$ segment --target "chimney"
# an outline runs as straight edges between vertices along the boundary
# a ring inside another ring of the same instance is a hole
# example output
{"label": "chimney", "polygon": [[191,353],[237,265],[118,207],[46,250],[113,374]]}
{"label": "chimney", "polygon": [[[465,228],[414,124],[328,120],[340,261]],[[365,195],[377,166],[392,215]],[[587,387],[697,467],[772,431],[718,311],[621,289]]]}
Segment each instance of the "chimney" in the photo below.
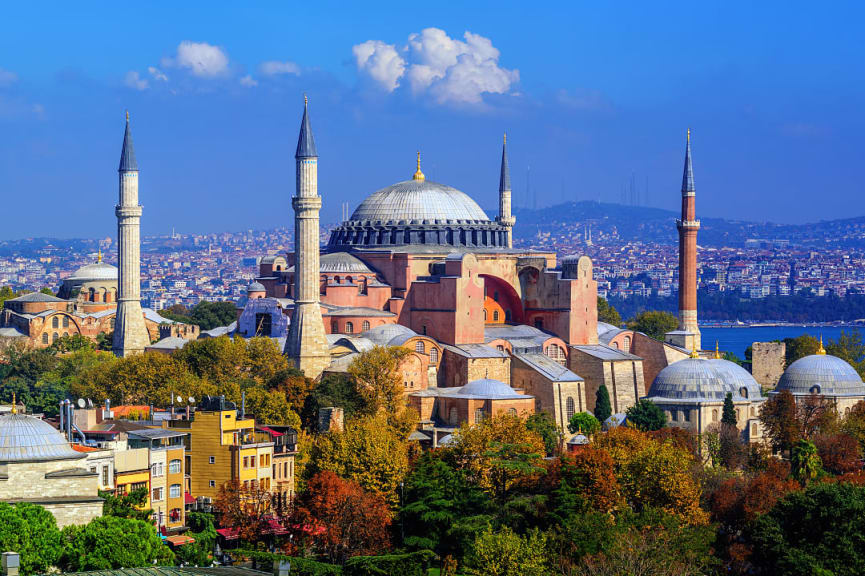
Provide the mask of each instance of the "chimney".
{"label": "chimney", "polygon": [[61,433],[65,434],[65,406],[66,400],[59,401],[59,429]]}
{"label": "chimney", "polygon": [[273,576],[289,576],[291,565],[289,559],[274,559],[273,564]]}
{"label": "chimney", "polygon": [[9,551],[2,554],[2,574],[5,576],[19,576],[20,558],[18,553]]}

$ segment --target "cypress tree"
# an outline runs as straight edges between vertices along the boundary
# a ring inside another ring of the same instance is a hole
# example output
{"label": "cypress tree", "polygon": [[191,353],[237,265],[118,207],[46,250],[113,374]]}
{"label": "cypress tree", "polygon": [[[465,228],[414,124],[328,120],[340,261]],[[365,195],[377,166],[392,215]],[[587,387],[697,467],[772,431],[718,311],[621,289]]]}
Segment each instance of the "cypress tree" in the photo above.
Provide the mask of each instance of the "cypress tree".
{"label": "cypress tree", "polygon": [[602,424],[612,415],[612,410],[608,391],[605,385],[601,384],[596,393],[596,401],[594,415]]}
{"label": "cypress tree", "polygon": [[735,427],[737,426],[737,417],[732,398],[732,393],[728,392],[724,400],[721,423],[724,425],[729,425]]}

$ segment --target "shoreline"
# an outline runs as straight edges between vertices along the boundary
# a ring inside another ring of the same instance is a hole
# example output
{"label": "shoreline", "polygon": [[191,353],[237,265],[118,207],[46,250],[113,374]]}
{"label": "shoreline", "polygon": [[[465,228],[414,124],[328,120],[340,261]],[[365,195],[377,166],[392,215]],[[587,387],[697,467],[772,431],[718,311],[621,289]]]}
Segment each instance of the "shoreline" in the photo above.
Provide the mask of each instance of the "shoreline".
{"label": "shoreline", "polygon": [[865,328],[865,323],[859,322],[832,322],[810,323],[792,323],[780,322],[774,323],[770,322],[746,323],[724,322],[726,323],[700,324],[700,328],[708,328],[712,329],[721,328],[795,328],[799,327],[804,328],[819,328],[823,327],[840,328]]}

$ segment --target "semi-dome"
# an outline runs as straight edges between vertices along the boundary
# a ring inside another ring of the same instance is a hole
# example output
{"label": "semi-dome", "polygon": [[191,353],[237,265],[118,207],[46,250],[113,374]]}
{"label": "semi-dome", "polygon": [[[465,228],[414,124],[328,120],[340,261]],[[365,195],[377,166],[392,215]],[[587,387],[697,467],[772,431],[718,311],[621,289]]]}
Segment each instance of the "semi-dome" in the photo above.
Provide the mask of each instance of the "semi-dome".
{"label": "semi-dome", "polygon": [[739,366],[729,361],[721,359],[708,360],[697,358],[689,358],[674,363],[661,370],[653,382],[648,393],[649,398],[692,401],[723,401],[728,393],[732,393],[734,400],[749,399],[753,400],[760,397],[759,386],[750,374]]}
{"label": "semi-dome", "polygon": [[0,416],[0,463],[17,462],[36,462],[73,459],[80,459],[86,455],[73,450],[62,434],[45,421],[27,415],[10,413]]}
{"label": "semi-dome", "polygon": [[116,281],[118,278],[118,269],[114,266],[104,262],[99,262],[83,266],[75,271],[67,280],[81,281],[98,280],[111,280]]}
{"label": "semi-dome", "polygon": [[806,356],[795,361],[786,369],[779,380],[776,391],[788,390],[795,395],[804,395],[817,394],[833,396],[865,396],[865,385],[856,370],[849,364],[840,358],[823,353]]}
{"label": "semi-dome", "polygon": [[470,396],[488,399],[508,399],[519,398],[524,399],[528,397],[518,393],[506,383],[492,379],[482,379],[469,382],[460,389],[459,396]]}

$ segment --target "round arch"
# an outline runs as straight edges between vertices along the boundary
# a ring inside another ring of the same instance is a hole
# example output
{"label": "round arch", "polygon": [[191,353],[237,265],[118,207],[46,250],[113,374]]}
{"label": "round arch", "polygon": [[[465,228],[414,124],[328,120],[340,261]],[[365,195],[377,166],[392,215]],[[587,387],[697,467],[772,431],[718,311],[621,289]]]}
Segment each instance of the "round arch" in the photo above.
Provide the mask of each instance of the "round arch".
{"label": "round arch", "polygon": [[487,274],[478,274],[484,280],[485,300],[484,308],[488,310],[488,321],[493,320],[495,313],[499,313],[500,322],[524,323],[524,312],[522,300],[512,285],[499,277]]}

